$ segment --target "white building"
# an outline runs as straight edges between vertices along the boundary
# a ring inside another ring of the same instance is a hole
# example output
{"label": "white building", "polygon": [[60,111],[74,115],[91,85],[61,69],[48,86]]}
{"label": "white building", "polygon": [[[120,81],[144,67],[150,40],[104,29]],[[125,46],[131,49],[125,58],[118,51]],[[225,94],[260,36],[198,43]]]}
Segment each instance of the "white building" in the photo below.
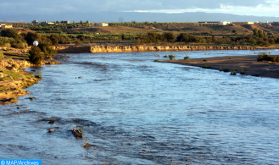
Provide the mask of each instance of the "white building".
{"label": "white building", "polygon": [[94,23],[93,26],[104,26],[102,27],[106,26],[110,26],[109,25],[108,23]]}
{"label": "white building", "polygon": [[217,25],[227,25],[231,23],[226,21],[222,21],[217,23],[219,24]]}
{"label": "white building", "polygon": [[0,28],[3,30],[6,29],[10,29],[14,27],[12,25],[0,24]]}

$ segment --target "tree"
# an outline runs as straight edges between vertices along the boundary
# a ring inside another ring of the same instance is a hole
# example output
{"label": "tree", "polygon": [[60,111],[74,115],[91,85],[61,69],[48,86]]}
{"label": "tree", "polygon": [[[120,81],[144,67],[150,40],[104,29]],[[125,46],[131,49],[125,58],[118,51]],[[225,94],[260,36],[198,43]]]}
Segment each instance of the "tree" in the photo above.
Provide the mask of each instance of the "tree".
{"label": "tree", "polygon": [[163,37],[168,41],[166,42],[171,42],[175,41],[175,38],[173,33],[171,32],[165,32],[163,35]]}
{"label": "tree", "polygon": [[57,34],[51,34],[50,39],[52,41],[52,45],[58,45],[58,43],[60,39],[59,35]]}
{"label": "tree", "polygon": [[40,48],[38,47],[33,46],[29,51],[29,61],[34,64],[39,65],[37,64],[41,64],[41,63],[45,58],[45,57],[42,53]]}
{"label": "tree", "polygon": [[261,39],[262,37],[263,39],[264,35],[263,31],[259,29],[258,31],[258,35]]}
{"label": "tree", "polygon": [[42,37],[39,33],[33,32],[28,32],[26,36],[25,37],[26,42],[27,40],[28,45],[32,45],[34,41],[36,41],[37,40],[40,44],[41,40],[41,36]]}
{"label": "tree", "polygon": [[40,46],[39,47],[44,54],[45,57],[50,57],[50,58],[54,56],[57,52],[57,51],[52,48],[50,44],[46,43],[42,43],[38,45]]}
{"label": "tree", "polygon": [[232,29],[232,33],[236,33],[238,32],[234,29],[233,31]]}
{"label": "tree", "polygon": [[11,37],[15,39],[17,41],[22,41],[23,39],[23,38],[16,29],[5,29],[1,31],[1,36],[6,37]]}
{"label": "tree", "polygon": [[256,29],[253,29],[253,35],[257,36],[258,34],[258,29],[254,28]]}

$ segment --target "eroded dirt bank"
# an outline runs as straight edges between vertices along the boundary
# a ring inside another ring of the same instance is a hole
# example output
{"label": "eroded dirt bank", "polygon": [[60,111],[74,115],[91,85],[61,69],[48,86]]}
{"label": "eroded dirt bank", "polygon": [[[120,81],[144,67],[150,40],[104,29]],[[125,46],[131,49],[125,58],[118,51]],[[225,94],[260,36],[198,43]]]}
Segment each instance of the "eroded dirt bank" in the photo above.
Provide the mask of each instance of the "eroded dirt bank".
{"label": "eroded dirt bank", "polygon": [[223,57],[201,58],[197,59],[179,60],[169,60],[159,61],[162,62],[175,63],[185,65],[196,66],[201,67],[207,69],[213,69],[228,72],[230,73],[236,71],[236,73],[238,73],[246,75],[258,76],[262,77],[279,78],[279,63],[272,62],[268,61],[257,61],[257,55],[253,55],[251,56],[227,56]]}
{"label": "eroded dirt bank", "polygon": [[148,46],[144,45],[130,46],[94,46],[86,45],[88,46],[82,45],[78,46],[62,45],[61,45],[53,47],[57,50],[58,53],[109,53],[130,52],[142,52],[163,51],[193,51],[214,50],[252,50],[265,49],[263,48],[258,48],[247,46],[192,46],[194,45],[188,46],[177,46],[179,45],[173,46]]}

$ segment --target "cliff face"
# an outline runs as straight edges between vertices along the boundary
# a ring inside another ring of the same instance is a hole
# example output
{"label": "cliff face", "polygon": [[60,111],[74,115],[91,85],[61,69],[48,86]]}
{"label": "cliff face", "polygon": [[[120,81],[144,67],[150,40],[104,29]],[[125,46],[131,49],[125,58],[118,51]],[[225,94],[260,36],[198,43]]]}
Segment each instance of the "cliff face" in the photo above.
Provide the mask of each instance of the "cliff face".
{"label": "cliff face", "polygon": [[92,46],[91,49],[91,53],[100,53],[119,52],[140,52],[159,51],[188,51],[207,50],[251,50],[255,49],[253,47],[241,46],[117,46],[113,47],[105,46]]}
{"label": "cliff face", "polygon": [[213,50],[253,50],[257,49],[257,48],[246,46],[191,46],[148,46],[139,45],[135,46],[59,46],[55,47],[58,53],[104,53],[125,52],[142,52],[161,51],[184,51]]}

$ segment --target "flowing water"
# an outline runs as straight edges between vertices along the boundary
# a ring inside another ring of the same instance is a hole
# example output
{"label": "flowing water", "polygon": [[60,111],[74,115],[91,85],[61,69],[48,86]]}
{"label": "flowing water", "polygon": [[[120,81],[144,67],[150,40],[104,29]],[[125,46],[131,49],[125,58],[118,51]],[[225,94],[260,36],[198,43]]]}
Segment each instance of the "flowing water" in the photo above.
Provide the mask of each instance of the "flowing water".
{"label": "flowing water", "polygon": [[[157,59],[164,59],[163,55],[175,54],[177,59],[181,59],[187,55],[191,58],[204,58],[217,56],[254,55],[260,51],[244,51],[212,51],[178,52],[111,53],[105,54],[67,54],[73,58],[61,60],[62,64],[37,67],[43,79],[37,84],[26,89],[33,94],[19,98],[19,102],[15,105],[0,106],[1,137],[0,146],[0,158],[9,159],[41,159],[43,164],[172,164],[279,164],[279,79],[266,78],[238,75],[234,76],[220,71],[175,64],[152,62]],[[81,128],[84,135],[84,139],[75,139],[70,130],[76,127]],[[279,50],[270,50],[271,54],[278,54]],[[50,118],[55,120],[54,124],[47,123]],[[26,68],[27,72],[35,68]],[[34,96],[34,101],[27,99]],[[49,128],[54,132],[48,133]],[[87,148],[82,145],[88,144]]]}

